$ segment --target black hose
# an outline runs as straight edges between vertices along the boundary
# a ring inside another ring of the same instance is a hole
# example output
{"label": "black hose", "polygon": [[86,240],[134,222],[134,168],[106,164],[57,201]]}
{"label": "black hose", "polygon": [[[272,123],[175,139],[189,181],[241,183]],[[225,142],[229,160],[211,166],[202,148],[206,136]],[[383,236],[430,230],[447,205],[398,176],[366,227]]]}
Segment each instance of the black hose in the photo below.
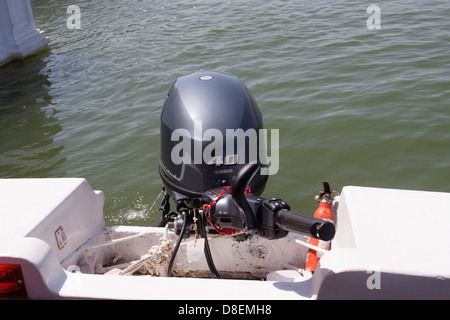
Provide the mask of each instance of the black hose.
{"label": "black hose", "polygon": [[216,268],[213,261],[208,241],[205,227],[206,221],[204,216],[204,212],[201,212],[199,222],[200,220],[200,232],[201,236],[205,239],[204,242],[204,252],[207,263],[210,270],[216,279],[221,279],[221,277]]}
{"label": "black hose", "polygon": [[186,215],[185,211],[182,211],[181,214],[183,221],[183,223],[182,228],[180,232],[179,237],[173,251],[169,264],[167,274],[168,277],[172,277],[172,270],[174,261],[178,250],[182,240],[183,240],[184,235],[186,227]]}
{"label": "black hose", "polygon": [[256,173],[259,168],[259,163],[249,163],[240,169],[235,178],[232,185],[231,191],[233,200],[235,201],[237,205],[242,211],[244,216],[242,217],[244,222],[243,227],[243,231],[251,231],[257,228],[257,223],[256,218],[245,196],[244,192],[246,187]]}

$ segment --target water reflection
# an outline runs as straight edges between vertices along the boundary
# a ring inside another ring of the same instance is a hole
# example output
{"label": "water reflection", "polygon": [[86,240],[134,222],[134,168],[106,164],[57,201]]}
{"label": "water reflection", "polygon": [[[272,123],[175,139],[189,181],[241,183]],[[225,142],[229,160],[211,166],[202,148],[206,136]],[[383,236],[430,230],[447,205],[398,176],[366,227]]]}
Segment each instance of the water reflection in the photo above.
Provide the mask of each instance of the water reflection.
{"label": "water reflection", "polygon": [[12,62],[0,68],[0,178],[41,177],[46,177],[58,175],[64,175],[60,168],[65,159],[60,154],[63,148],[62,141],[55,141],[55,137],[61,130],[61,125],[55,116],[56,112],[52,105],[52,100],[48,90],[50,83],[42,71],[45,66],[44,57],[48,54],[48,50],[24,60]]}

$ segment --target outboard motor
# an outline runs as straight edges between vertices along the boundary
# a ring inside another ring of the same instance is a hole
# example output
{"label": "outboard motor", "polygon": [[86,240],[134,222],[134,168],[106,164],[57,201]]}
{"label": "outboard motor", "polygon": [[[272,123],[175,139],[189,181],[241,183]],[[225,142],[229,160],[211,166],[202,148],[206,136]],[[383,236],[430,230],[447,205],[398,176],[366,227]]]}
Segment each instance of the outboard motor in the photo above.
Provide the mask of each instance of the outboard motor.
{"label": "outboard motor", "polygon": [[[243,166],[251,161],[259,163],[258,137],[257,133],[263,126],[262,116],[258,106],[246,87],[236,76],[229,74],[212,71],[199,71],[178,78],[171,86],[161,114],[161,144],[160,175],[166,187],[177,203],[182,199],[201,198],[203,192],[216,188],[231,185],[238,172]],[[258,172],[250,182],[249,186],[254,194],[261,194],[264,189],[268,176],[262,176]]]}
{"label": "outboard motor", "polygon": [[[242,241],[251,234],[270,239],[277,239],[285,236],[291,231],[328,241],[334,237],[335,229],[333,223],[291,211],[289,205],[279,198],[264,199],[261,195],[269,176],[261,174],[262,161],[259,156],[266,153],[266,145],[259,140],[259,132],[263,127],[262,117],[258,106],[246,87],[235,75],[206,70],[192,73],[178,78],[171,86],[161,114],[161,154],[159,172],[165,187],[165,196],[161,206],[162,216],[159,226],[164,226],[168,223],[174,228],[179,237],[169,264],[168,276],[171,276],[171,270],[176,253],[183,238],[197,232],[205,239],[204,252],[211,272],[218,278],[220,277],[213,263],[207,239],[207,232],[243,236]],[[169,199],[171,195],[177,207],[175,212],[170,212]]]}

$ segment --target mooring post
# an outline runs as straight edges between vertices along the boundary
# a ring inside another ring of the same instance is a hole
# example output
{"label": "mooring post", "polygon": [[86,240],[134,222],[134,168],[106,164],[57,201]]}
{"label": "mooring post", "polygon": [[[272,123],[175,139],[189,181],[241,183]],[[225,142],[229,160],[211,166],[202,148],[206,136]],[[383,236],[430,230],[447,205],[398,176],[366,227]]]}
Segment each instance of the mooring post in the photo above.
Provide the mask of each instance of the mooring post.
{"label": "mooring post", "polygon": [[0,0],[0,66],[12,60],[22,59],[42,49],[48,44],[49,40],[45,35],[43,31],[36,29],[33,16],[30,0]]}

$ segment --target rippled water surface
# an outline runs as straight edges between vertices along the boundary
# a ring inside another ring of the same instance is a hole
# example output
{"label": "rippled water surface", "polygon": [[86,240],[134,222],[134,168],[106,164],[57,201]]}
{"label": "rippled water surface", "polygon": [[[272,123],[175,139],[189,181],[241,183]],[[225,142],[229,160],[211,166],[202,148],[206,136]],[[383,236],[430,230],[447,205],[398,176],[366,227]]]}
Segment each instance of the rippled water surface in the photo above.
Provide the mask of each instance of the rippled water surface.
{"label": "rippled water surface", "polygon": [[[315,209],[314,196],[321,187],[321,180],[328,179],[335,190],[351,185],[442,191],[450,192],[450,9],[447,1],[382,1],[377,3],[381,11],[381,29],[369,30],[366,23],[371,14],[366,12],[369,2],[357,1],[175,1],[140,0],[54,1],[34,0],[32,4],[36,24],[50,39],[49,48],[27,59],[11,63],[0,69],[0,177],[85,177],[94,188],[104,190],[106,197],[105,212],[107,224],[155,224],[160,214],[149,210],[161,187],[158,171],[159,151],[159,115],[170,85],[177,77],[202,68],[206,68],[233,73],[242,79],[255,98],[263,114],[265,128],[280,129],[280,171],[269,178],[264,197],[280,196],[295,210],[312,214]],[[66,24],[68,5],[79,5],[81,12],[81,29],[69,30]]]}

